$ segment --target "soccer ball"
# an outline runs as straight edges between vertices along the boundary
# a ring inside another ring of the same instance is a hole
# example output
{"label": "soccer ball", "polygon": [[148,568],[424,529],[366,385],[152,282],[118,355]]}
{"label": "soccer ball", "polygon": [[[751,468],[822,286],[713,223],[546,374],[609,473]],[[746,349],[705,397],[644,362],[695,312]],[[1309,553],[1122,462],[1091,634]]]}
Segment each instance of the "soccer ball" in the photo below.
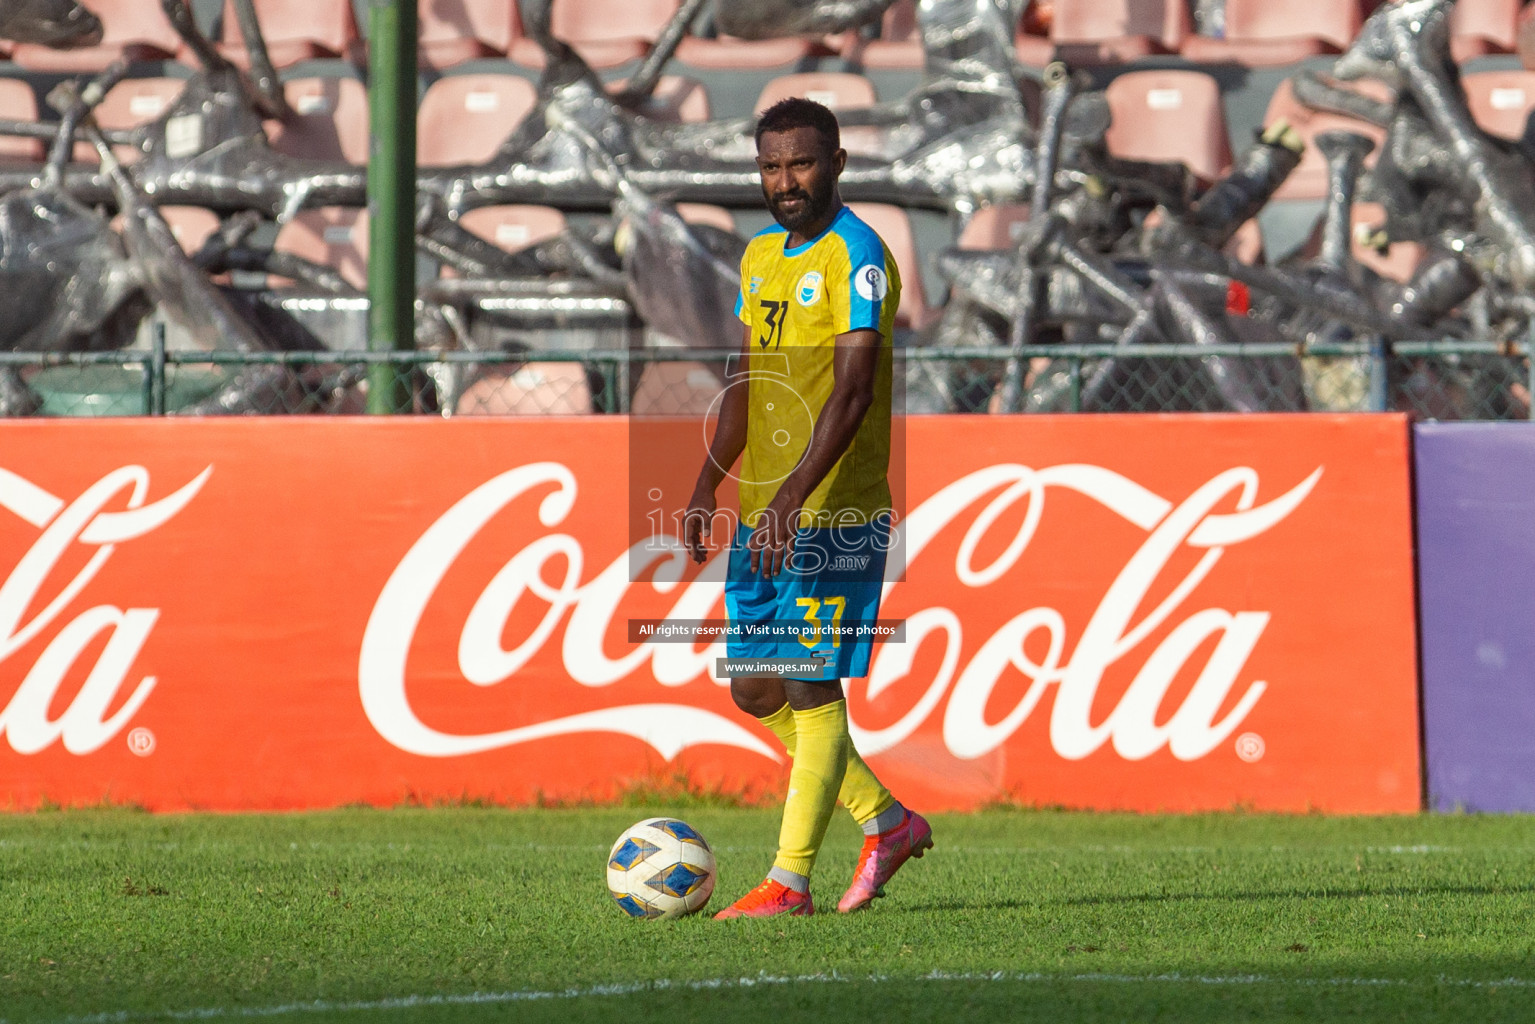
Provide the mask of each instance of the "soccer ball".
{"label": "soccer ball", "polygon": [[703,837],[687,823],[672,818],[658,817],[641,821],[621,834],[611,850],[607,864],[608,888],[620,908],[635,918],[673,918],[693,913],[703,908],[711,896],[716,880],[714,855]]}

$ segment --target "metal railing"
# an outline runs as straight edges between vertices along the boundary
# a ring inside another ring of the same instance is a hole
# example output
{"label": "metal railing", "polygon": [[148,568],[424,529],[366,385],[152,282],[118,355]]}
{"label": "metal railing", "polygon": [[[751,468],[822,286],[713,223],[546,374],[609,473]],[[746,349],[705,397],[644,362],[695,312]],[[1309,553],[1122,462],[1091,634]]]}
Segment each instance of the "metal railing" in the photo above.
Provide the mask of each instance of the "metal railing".
{"label": "metal railing", "polygon": [[[369,367],[392,365],[405,381],[410,412],[421,414],[527,413],[702,413],[719,390],[729,352],[679,348],[534,350],[525,352],[336,350],[247,353],[167,350],[159,331],[148,348],[62,353],[0,352],[0,368],[17,371],[42,401],[43,415],[159,415],[198,411],[234,391],[245,397],[237,411],[278,414],[363,412]],[[1528,340],[1504,344],[1457,339],[1404,342],[1361,341],[1306,345],[1263,343],[1221,346],[1079,344],[1029,347],[1024,412],[1164,411],[1401,411],[1432,419],[1535,419],[1535,369]],[[997,395],[1010,355],[995,348],[897,349],[897,380],[905,387],[900,406],[911,412],[999,412]]]}

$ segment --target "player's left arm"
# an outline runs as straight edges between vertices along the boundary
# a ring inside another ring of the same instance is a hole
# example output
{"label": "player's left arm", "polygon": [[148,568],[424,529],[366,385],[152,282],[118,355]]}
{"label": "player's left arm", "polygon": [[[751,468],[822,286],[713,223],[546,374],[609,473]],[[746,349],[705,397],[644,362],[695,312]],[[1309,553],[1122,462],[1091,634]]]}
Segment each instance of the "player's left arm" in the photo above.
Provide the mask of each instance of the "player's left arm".
{"label": "player's left arm", "polygon": [[[857,329],[836,336],[833,357],[833,387],[817,418],[809,444],[798,466],[785,479],[767,509],[761,535],[762,570],[766,576],[778,576],[792,548],[792,541],[802,506],[850,446],[875,398],[875,383],[881,350],[881,334],[875,329]],[[752,550],[752,573],[758,572],[758,550]]]}

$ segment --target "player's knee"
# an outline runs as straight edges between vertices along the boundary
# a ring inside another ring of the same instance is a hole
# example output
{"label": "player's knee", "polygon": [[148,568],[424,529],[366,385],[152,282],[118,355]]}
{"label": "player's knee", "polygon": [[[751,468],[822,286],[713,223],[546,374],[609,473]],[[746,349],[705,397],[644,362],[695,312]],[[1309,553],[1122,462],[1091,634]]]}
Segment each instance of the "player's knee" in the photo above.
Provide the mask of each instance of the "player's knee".
{"label": "player's knee", "polygon": [[817,682],[802,680],[785,680],[783,684],[787,702],[795,711],[808,711],[844,699],[842,685],[840,680]]}
{"label": "player's knee", "polygon": [[786,701],[782,684],[778,679],[770,677],[738,677],[731,680],[731,695],[737,707],[744,712],[758,718],[768,717],[781,709]]}

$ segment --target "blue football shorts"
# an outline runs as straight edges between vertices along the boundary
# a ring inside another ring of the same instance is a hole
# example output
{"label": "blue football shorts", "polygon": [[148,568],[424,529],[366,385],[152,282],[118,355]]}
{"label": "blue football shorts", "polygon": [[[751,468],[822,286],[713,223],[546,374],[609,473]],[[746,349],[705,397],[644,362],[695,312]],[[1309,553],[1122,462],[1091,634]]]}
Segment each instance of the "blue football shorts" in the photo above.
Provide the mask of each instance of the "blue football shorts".
{"label": "blue football shorts", "polygon": [[725,596],[730,632],[726,639],[729,658],[824,658],[825,666],[821,676],[789,676],[815,682],[867,676],[882,590],[889,540],[888,524],[878,521],[869,524],[847,527],[801,529],[797,532],[794,553],[779,576],[769,579],[751,572],[747,528],[737,530],[729,555]]}

